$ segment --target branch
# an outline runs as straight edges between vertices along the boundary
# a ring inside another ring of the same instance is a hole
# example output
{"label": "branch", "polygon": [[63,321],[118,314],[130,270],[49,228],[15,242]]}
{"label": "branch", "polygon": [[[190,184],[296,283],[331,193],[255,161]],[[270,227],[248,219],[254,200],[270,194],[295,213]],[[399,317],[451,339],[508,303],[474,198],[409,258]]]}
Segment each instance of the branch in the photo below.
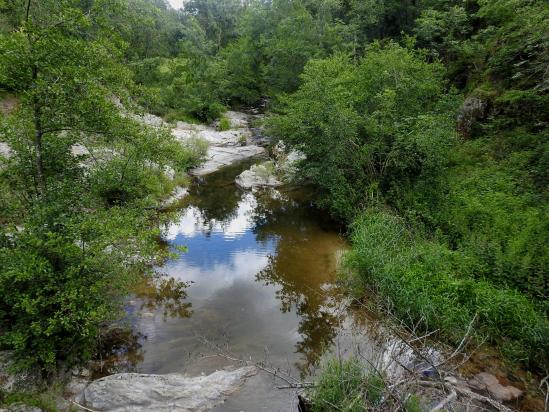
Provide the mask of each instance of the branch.
{"label": "branch", "polygon": [[86,407],[78,403],[73,400],[71,400],[71,404],[72,403],[76,406],[84,410],[91,412],[99,412],[94,410],[93,410]]}
{"label": "branch", "polygon": [[444,399],[438,403],[435,407],[430,410],[430,412],[435,412],[443,409],[447,403],[448,404],[451,401],[455,399],[457,396],[457,394],[455,390],[452,390],[452,391],[449,396]]}
{"label": "branch", "polygon": [[446,382],[442,381],[417,381],[420,385],[432,387],[438,387],[442,386],[447,389],[453,390],[463,395],[475,400],[488,404],[497,410],[501,412],[514,412],[509,408],[491,398],[481,395],[469,390],[459,386],[453,386]]}
{"label": "branch", "polygon": [[25,21],[28,22],[29,20],[30,10],[31,4],[31,0],[28,0],[27,4],[26,13],[26,17]]}
{"label": "branch", "polygon": [[217,345],[211,342],[204,337],[200,337],[200,340],[215,351],[217,355],[229,360],[240,363],[247,366],[254,366],[261,370],[270,374],[284,381],[287,385],[276,388],[281,389],[292,388],[297,389],[313,387],[313,383],[309,382],[302,382],[294,378],[288,374],[284,373],[277,369],[270,368],[264,365],[260,362],[256,362],[240,359],[228,353]]}
{"label": "branch", "polygon": [[457,348],[454,351],[450,356],[443,361],[436,365],[436,367],[438,367],[446,363],[453,358],[458,355],[461,350],[466,342],[472,330],[472,327],[477,318],[477,314],[475,314],[475,315],[469,324],[466,332]]}

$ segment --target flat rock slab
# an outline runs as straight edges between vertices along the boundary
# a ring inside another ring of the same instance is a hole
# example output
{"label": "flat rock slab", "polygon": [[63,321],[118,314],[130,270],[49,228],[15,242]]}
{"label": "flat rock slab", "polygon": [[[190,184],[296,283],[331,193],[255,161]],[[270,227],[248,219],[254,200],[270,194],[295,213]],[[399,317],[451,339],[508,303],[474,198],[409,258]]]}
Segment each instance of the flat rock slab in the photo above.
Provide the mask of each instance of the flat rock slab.
{"label": "flat rock slab", "polygon": [[0,155],[5,157],[7,158],[11,157],[11,150],[8,144],[4,142],[0,142]]}
{"label": "flat rock slab", "polygon": [[228,396],[240,388],[247,378],[253,376],[256,372],[256,367],[243,367],[232,371],[224,370],[215,372],[207,376],[191,377],[180,374],[154,375],[131,373],[121,373],[105,377],[90,383],[77,400],[90,409],[97,411],[122,412],[168,411],[175,412],[195,412],[206,411],[225,401]]}
{"label": "flat rock slab", "polygon": [[189,126],[189,128],[178,128],[172,129],[172,134],[181,141],[185,141],[194,138],[200,138],[206,140],[210,145],[219,146],[236,146],[246,142],[247,140],[252,134],[249,129],[242,129],[221,131],[205,126]]}
{"label": "flat rock slab", "polygon": [[483,391],[487,391],[493,398],[501,402],[510,401],[519,398],[524,393],[519,389],[512,386],[505,386],[501,384],[496,376],[492,374],[484,372],[480,372],[467,382],[471,388]]}
{"label": "flat rock slab", "polygon": [[196,176],[203,176],[209,174],[229,165],[248,159],[266,154],[266,150],[262,147],[254,145],[247,146],[231,146],[225,147],[213,146],[208,149],[208,158],[200,167],[191,170],[189,174]]}

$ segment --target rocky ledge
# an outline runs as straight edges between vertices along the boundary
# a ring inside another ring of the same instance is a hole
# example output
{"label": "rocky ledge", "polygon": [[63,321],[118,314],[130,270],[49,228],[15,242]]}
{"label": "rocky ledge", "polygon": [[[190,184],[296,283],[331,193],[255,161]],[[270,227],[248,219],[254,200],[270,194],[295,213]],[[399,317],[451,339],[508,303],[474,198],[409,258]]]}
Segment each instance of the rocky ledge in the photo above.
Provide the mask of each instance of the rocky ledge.
{"label": "rocky ledge", "polygon": [[259,187],[276,187],[284,184],[279,180],[278,180],[275,174],[275,167],[274,163],[269,161],[261,164],[253,165],[250,169],[246,170],[236,177],[235,181],[236,185],[242,189],[251,189]]}

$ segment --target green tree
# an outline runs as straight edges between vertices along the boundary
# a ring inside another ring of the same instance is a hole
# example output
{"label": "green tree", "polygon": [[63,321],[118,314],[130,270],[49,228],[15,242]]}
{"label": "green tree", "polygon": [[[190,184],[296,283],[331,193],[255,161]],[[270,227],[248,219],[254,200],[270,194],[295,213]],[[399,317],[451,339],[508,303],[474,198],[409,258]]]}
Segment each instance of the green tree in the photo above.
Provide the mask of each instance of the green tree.
{"label": "green tree", "polygon": [[168,165],[180,173],[198,159],[179,144],[167,130],[147,128],[131,114],[132,105],[127,96],[132,87],[130,72],[121,63],[124,50],[120,35],[110,24],[112,13],[125,13],[124,2],[96,1],[91,4],[73,0],[35,2],[28,0],[13,9],[12,20],[17,22],[17,29],[0,35],[0,84],[18,96],[19,104],[13,113],[0,119],[0,140],[9,144],[11,155],[1,159],[0,228],[0,347],[13,350],[22,367],[38,366],[42,371],[49,372],[88,359],[93,352],[99,330],[120,313],[122,298],[138,274],[148,273],[153,257],[160,255],[155,238],[158,233],[151,219],[151,211],[158,197],[170,192],[173,186],[162,171]]}
{"label": "green tree", "polygon": [[288,145],[304,153],[307,157],[300,167],[305,176],[321,189],[321,204],[329,207],[334,214],[345,219],[351,219],[357,210],[375,200],[379,194],[386,193],[398,186],[404,186],[418,179],[435,175],[445,161],[445,153],[453,143],[452,112],[452,97],[446,96],[442,79],[444,71],[440,64],[427,63],[421,54],[391,43],[384,47],[374,45],[366,51],[366,56],[356,63],[342,54],[323,60],[313,60],[306,67],[302,78],[303,84],[297,92],[285,100],[281,114],[270,120],[272,131]]}

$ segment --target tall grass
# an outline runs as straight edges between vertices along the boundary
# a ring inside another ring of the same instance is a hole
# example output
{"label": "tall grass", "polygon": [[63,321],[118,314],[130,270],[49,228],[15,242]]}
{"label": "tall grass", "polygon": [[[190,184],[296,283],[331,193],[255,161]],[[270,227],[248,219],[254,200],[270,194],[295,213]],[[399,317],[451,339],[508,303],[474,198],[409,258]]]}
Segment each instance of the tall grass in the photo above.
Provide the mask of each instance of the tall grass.
{"label": "tall grass", "polygon": [[549,321],[526,296],[517,291],[474,278],[469,271],[470,257],[461,252],[451,250],[441,242],[426,239],[419,233],[407,227],[401,219],[387,212],[369,209],[352,226],[353,251],[347,256],[346,263],[352,270],[354,278],[353,286],[356,292],[365,287],[374,289],[397,316],[410,323],[422,320],[424,328],[430,330],[439,329],[440,336],[452,343],[458,343],[473,320],[476,337],[485,339],[498,346],[507,357],[542,368],[549,364]]}
{"label": "tall grass", "polygon": [[227,131],[231,129],[231,123],[229,119],[226,117],[224,116],[220,118],[218,127],[220,131]]}

